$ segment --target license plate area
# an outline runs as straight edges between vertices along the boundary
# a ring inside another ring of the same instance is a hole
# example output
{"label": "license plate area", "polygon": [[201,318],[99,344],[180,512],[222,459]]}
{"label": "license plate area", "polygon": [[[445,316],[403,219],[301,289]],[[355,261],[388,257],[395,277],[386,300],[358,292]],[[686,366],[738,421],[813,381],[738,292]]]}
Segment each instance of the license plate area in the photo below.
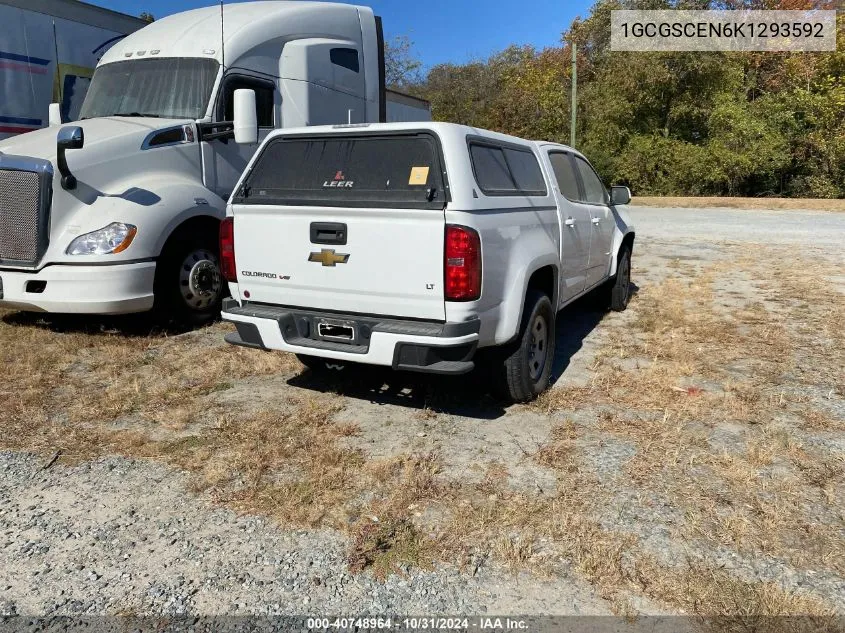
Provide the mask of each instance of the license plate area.
{"label": "license plate area", "polygon": [[316,323],[316,335],[318,339],[336,342],[357,343],[357,329],[354,323],[321,320]]}

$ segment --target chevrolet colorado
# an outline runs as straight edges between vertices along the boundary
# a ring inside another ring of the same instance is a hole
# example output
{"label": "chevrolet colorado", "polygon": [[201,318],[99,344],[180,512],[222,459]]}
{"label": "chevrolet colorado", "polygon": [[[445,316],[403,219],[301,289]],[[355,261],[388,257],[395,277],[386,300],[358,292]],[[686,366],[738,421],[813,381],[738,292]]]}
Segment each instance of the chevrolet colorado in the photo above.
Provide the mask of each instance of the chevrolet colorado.
{"label": "chevrolet colorado", "polygon": [[634,229],[623,207],[631,200],[627,187],[612,187],[609,194],[585,157],[568,146],[520,139],[456,124],[426,122],[329,126],[272,132],[262,144],[233,191],[221,229],[221,269],[232,293],[221,314],[238,329],[226,338],[232,344],[294,352],[312,369],[364,363],[422,372],[461,373],[472,370],[478,350],[488,347],[499,392],[511,401],[529,401],[548,386],[554,357],[556,315],[561,308],[593,289],[601,289],[610,308],[623,311],[628,304]]}

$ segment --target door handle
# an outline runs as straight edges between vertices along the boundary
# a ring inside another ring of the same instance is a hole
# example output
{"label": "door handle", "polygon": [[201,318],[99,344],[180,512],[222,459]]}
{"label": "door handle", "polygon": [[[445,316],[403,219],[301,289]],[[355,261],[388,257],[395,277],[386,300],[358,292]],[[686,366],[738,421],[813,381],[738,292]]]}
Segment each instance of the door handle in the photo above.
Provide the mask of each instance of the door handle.
{"label": "door handle", "polygon": [[564,223],[566,226],[574,228],[575,224],[575,220],[571,217],[566,219]]}
{"label": "door handle", "polygon": [[596,225],[600,223],[600,218],[592,218],[592,224]]}
{"label": "door handle", "polygon": [[310,239],[313,244],[338,245],[347,245],[347,225],[343,223],[321,222],[312,222],[310,225]]}

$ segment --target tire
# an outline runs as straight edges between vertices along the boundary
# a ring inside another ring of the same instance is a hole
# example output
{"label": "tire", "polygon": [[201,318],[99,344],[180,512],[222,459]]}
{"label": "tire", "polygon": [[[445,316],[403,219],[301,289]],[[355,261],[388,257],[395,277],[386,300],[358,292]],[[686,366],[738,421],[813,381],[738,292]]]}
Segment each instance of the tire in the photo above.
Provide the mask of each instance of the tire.
{"label": "tire", "polygon": [[157,264],[154,291],[154,311],[159,322],[165,325],[173,325],[179,328],[190,328],[202,326],[216,319],[219,315],[223,298],[228,290],[220,273],[218,247],[216,237],[193,236],[177,238],[167,243]]}
{"label": "tire", "polygon": [[345,371],[349,364],[341,361],[301,354],[296,354],[298,360],[310,370],[314,373],[323,375],[328,374],[337,374]]}
{"label": "tire", "polygon": [[494,383],[497,395],[510,402],[526,402],[534,399],[548,387],[553,363],[555,348],[555,312],[548,296],[536,290],[529,289],[526,299],[521,327],[516,341],[501,351],[503,356],[494,368]]}
{"label": "tire", "polygon": [[630,247],[626,245],[620,250],[617,268],[617,273],[615,277],[609,285],[609,306],[611,310],[619,312],[624,311],[627,307],[630,299],[631,271],[631,251]]}

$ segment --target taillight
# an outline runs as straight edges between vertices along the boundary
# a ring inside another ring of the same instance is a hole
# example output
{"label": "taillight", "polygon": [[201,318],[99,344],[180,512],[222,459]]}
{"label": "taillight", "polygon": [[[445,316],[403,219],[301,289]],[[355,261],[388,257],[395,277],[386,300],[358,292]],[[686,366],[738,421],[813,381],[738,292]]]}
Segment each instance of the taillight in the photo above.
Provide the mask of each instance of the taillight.
{"label": "taillight", "polygon": [[477,232],[471,228],[454,225],[447,225],[445,236],[444,268],[445,274],[445,299],[453,301],[470,301],[477,300],[481,293],[481,275],[482,271],[480,238]]}
{"label": "taillight", "polygon": [[235,255],[234,232],[234,217],[225,217],[220,224],[219,240],[220,264],[222,274],[226,281],[231,282],[237,282],[237,277]]}

